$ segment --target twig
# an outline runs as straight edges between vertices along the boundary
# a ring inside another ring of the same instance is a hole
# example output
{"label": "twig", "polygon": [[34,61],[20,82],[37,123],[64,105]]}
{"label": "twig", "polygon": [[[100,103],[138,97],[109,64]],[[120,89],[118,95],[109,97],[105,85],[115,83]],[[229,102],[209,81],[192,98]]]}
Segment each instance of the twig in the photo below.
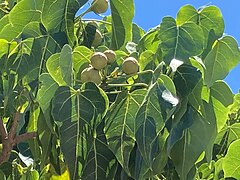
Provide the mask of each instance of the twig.
{"label": "twig", "polygon": [[27,140],[32,139],[37,136],[37,132],[29,132],[16,136],[14,144],[17,144]]}
{"label": "twig", "polygon": [[9,138],[12,139],[13,139],[16,133],[17,126],[20,118],[20,112],[16,112],[15,115],[12,126],[9,133]]}

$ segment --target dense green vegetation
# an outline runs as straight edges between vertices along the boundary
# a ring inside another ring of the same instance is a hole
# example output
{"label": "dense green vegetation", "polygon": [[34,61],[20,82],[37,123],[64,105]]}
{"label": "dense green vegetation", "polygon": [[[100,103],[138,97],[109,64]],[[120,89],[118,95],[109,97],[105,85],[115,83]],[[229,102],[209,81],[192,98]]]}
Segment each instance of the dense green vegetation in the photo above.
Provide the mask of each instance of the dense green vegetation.
{"label": "dense green vegetation", "polygon": [[[77,11],[89,0],[2,0],[0,11],[0,117],[1,152],[0,157],[0,179],[34,179],[137,179],[171,179],[175,180],[210,179],[240,179],[240,162],[238,158],[240,147],[240,94],[233,94],[228,86],[223,80],[226,76],[240,61],[240,51],[236,40],[232,37],[224,34],[224,22],[220,10],[215,6],[207,6],[197,9],[190,5],[183,6],[175,17],[164,17],[158,26],[146,32],[132,21],[134,14],[134,0],[99,0],[89,1],[90,5],[88,10],[76,17]],[[84,14],[89,12],[102,13],[110,7],[111,15],[95,21],[84,19]]]}

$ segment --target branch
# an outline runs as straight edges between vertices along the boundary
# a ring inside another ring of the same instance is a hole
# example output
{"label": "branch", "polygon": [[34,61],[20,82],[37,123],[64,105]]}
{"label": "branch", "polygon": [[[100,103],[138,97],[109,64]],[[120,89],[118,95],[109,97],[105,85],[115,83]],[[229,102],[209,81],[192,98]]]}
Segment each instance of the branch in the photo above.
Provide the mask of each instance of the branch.
{"label": "branch", "polygon": [[12,139],[13,139],[16,133],[16,131],[18,124],[20,116],[20,112],[16,112],[15,115],[14,120],[13,118],[13,123],[9,133],[9,138]]}
{"label": "branch", "polygon": [[14,143],[15,144],[17,144],[27,140],[35,138],[37,136],[37,132],[29,132],[16,136]]}
{"label": "branch", "polygon": [[0,165],[7,161],[8,161],[9,158],[12,150],[15,145],[22,142],[33,138],[37,136],[37,132],[29,132],[16,136],[16,132],[20,116],[20,112],[16,112],[18,113],[15,113],[15,116],[13,120],[12,126],[9,133],[7,131],[1,118],[0,119],[0,133],[2,138],[2,142],[3,148],[2,152],[0,155]]}

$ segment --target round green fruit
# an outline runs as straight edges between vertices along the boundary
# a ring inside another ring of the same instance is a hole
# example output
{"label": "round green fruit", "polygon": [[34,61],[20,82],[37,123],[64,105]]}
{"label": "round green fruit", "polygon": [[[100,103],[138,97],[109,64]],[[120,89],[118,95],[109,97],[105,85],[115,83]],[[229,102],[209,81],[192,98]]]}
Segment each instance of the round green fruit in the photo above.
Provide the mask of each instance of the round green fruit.
{"label": "round green fruit", "polygon": [[85,69],[81,72],[81,81],[84,82],[93,82],[97,84],[97,85],[101,83],[102,78],[100,74],[99,70],[97,70],[92,67],[89,67]]}
{"label": "round green fruit", "polygon": [[101,14],[107,11],[108,7],[108,0],[93,0],[92,4],[94,4],[92,8],[92,11],[97,14]]}
{"label": "round green fruit", "polygon": [[96,29],[95,36],[93,41],[92,46],[95,47],[99,46],[102,42],[102,39],[103,37],[101,33],[98,29]]}
{"label": "round green fruit", "polygon": [[124,73],[128,75],[137,73],[139,69],[139,65],[137,60],[133,57],[129,57],[127,58],[123,61],[122,68]]}
{"label": "round green fruit", "polygon": [[110,64],[114,62],[116,58],[116,53],[112,50],[108,50],[104,51],[104,54],[107,56],[108,64]]}
{"label": "round green fruit", "polygon": [[93,54],[90,59],[91,63],[91,64],[95,69],[99,70],[104,68],[105,66],[106,68],[107,62],[108,62],[107,57],[104,53],[100,52],[97,52]]}

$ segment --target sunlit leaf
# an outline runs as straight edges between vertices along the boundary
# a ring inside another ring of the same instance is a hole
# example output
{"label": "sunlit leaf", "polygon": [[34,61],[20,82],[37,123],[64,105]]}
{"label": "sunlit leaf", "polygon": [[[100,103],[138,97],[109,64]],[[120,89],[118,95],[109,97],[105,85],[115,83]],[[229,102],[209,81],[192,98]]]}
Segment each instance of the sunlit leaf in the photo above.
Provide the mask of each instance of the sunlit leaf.
{"label": "sunlit leaf", "polygon": [[212,86],[215,81],[224,79],[233,67],[234,67],[239,63],[240,59],[240,51],[238,47],[238,45],[235,39],[229,36],[226,36],[216,41],[212,49],[209,53],[204,60],[204,65],[205,63],[206,69],[204,75],[204,80],[206,84],[208,87]]}
{"label": "sunlit leaf", "polygon": [[124,0],[126,1],[118,0],[111,0],[110,3],[111,10],[112,24],[112,36],[111,45],[112,49],[116,50],[119,49],[125,45],[125,43],[132,40],[132,20],[134,16],[134,7],[133,0]]}
{"label": "sunlit leaf", "polygon": [[164,17],[161,24],[160,25],[159,35],[158,36],[160,40],[160,45],[163,55],[163,59],[168,65],[172,59],[177,59],[186,62],[188,62],[189,57],[201,54],[203,50],[204,42],[204,38],[202,29],[197,25],[194,23],[190,23],[192,22],[185,23],[179,26],[177,26],[175,19],[171,17]]}
{"label": "sunlit leaf", "polygon": [[222,167],[223,167],[224,175],[225,178],[230,177],[237,179],[240,179],[240,166],[239,153],[240,145],[240,141],[239,139],[235,141],[234,141],[229,147],[228,151],[225,157],[224,156]]}

